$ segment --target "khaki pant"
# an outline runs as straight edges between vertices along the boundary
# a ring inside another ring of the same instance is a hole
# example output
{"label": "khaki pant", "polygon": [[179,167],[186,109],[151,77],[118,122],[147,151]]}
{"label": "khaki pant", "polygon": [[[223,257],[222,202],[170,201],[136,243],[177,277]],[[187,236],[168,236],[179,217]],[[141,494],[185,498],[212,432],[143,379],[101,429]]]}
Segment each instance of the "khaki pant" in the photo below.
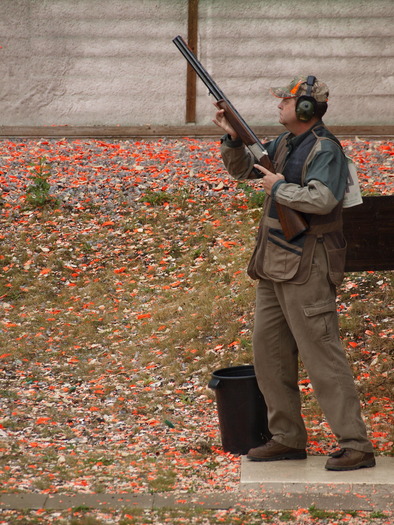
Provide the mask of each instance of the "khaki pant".
{"label": "khaki pant", "polygon": [[340,341],[335,300],[335,288],[328,282],[326,256],[322,245],[318,242],[314,258],[311,276],[305,284],[297,285],[286,282],[277,283],[264,279],[259,281],[256,297],[255,326],[253,338],[253,346],[256,377],[267,404],[269,428],[275,440],[287,446],[298,448],[306,448],[307,434],[301,414],[301,405],[298,384],[298,359],[299,355],[304,364],[321,408],[341,448],[351,448],[366,452],[373,452],[373,447],[367,437],[366,428],[361,416],[360,405],[351,370]]}

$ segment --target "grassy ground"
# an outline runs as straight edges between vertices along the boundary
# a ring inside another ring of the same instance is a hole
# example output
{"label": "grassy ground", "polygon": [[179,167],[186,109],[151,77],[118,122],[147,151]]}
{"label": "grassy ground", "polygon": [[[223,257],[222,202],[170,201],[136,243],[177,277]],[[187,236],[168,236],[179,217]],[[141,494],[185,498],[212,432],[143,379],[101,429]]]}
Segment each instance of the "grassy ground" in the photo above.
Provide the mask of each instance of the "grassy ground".
{"label": "grassy ground", "polygon": [[125,525],[161,525],[165,524],[178,525],[186,524],[203,525],[225,524],[230,525],[238,524],[243,525],[278,524],[320,524],[325,523],[349,525],[391,525],[390,516],[382,512],[330,511],[319,510],[312,506],[308,509],[300,509],[296,511],[280,511],[276,512],[257,510],[239,510],[221,511],[198,509],[183,510],[171,509],[156,510],[126,509],[119,511],[105,511],[95,512],[87,508],[71,509],[62,512],[40,511],[6,513],[2,516],[8,521],[1,521],[2,517],[0,514],[0,522],[9,525],[21,524],[40,525],[47,523],[55,523],[59,525],[104,525],[108,524]]}
{"label": "grassy ground", "polygon": [[[132,206],[120,199],[109,213],[89,201],[80,207],[59,205],[52,199],[44,204],[25,200],[18,208],[3,202],[1,221],[0,284],[0,398],[0,480],[2,492],[104,492],[131,491],[142,492],[228,490],[238,486],[239,458],[221,452],[213,392],[206,387],[214,369],[250,363],[255,284],[244,274],[260,214],[261,194],[240,184],[230,198],[221,199],[219,192],[199,198],[186,189],[146,191]],[[393,393],[392,271],[348,274],[338,293],[341,334],[355,376],[367,425],[378,454],[392,455],[394,438],[392,401]],[[310,437],[309,454],[327,453],[336,447],[301,364],[300,385],[304,414]],[[242,517],[204,516],[194,523],[242,523]],[[123,513],[118,523],[159,523],[157,516],[128,517]],[[106,522],[93,517],[74,517],[70,524],[86,525]],[[187,516],[161,516],[162,522],[187,523]],[[246,523],[265,521],[260,514]]]}
{"label": "grassy ground", "polygon": [[[43,382],[55,392],[61,379],[64,391],[74,394],[89,385],[86,402],[93,406],[99,400],[100,416],[110,416],[113,405],[119,408],[127,403],[133,379],[138,391],[138,407],[142,414],[150,412],[149,407],[161,407],[163,419],[178,419],[164,401],[163,395],[187,387],[180,398],[185,408],[195,402],[195,393],[190,393],[190,384],[202,388],[214,369],[251,362],[251,334],[253,319],[254,285],[244,272],[252,246],[258,212],[249,202],[250,194],[228,208],[218,207],[215,199],[199,202],[180,193],[142,204],[139,209],[118,214],[115,220],[107,220],[92,210],[68,213],[56,208],[28,209],[21,213],[18,223],[7,233],[10,249],[2,257],[0,293],[4,313],[0,341],[7,379],[11,376],[10,388],[3,382],[2,395],[17,412],[23,409],[17,399],[26,392],[22,385],[31,386],[30,403],[42,403],[44,419],[40,420],[44,434],[57,434],[47,423],[52,420],[58,425],[65,425],[73,415],[71,407],[59,414],[57,403],[46,405],[47,398],[38,386]],[[383,431],[386,443],[394,441],[385,406],[391,401],[392,335],[391,329],[392,272],[349,274],[339,292],[338,302],[343,340],[350,358],[367,416],[379,422],[376,432]],[[324,423],[303,370],[301,376],[306,418],[317,441]],[[25,423],[10,412],[2,420],[3,427],[10,430],[22,429]],[[209,390],[202,394],[212,398]]]}

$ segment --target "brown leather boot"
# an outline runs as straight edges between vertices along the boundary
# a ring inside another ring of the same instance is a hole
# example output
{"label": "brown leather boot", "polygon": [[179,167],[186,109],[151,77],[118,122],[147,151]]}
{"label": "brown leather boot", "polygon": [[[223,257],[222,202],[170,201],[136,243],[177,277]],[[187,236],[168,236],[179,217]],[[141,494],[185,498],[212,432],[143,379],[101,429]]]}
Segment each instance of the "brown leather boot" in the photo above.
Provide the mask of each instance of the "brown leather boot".
{"label": "brown leather boot", "polygon": [[297,449],[285,446],[272,439],[265,444],[256,448],[250,449],[247,455],[247,458],[253,461],[273,461],[289,459],[306,459],[307,455],[305,449]]}
{"label": "brown leather boot", "polygon": [[344,448],[331,454],[331,458],[327,462],[325,466],[326,470],[341,471],[354,470],[356,469],[373,467],[376,465],[375,458],[373,453],[368,453],[348,448]]}

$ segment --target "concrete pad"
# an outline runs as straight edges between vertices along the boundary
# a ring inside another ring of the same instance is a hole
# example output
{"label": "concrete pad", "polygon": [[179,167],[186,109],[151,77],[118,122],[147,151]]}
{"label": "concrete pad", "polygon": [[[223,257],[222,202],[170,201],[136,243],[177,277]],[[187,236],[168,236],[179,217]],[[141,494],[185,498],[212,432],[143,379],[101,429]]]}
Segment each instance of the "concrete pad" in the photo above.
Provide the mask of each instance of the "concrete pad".
{"label": "concrete pad", "polygon": [[153,496],[141,494],[75,494],[73,495],[51,495],[47,497],[45,508],[50,509],[57,510],[80,507],[93,508],[131,508],[135,507],[140,508],[152,508],[153,502]]}
{"label": "concrete pad", "polygon": [[394,458],[390,457],[376,457],[376,467],[343,472],[327,471],[324,467],[327,460],[327,456],[308,456],[307,460],[288,460],[269,462],[256,462],[248,460],[244,455],[241,461],[241,484],[250,483],[274,483],[309,484],[313,483],[318,484],[373,484],[384,485],[388,484],[394,486]]}
{"label": "concrete pad", "polygon": [[158,494],[154,495],[153,508],[195,508],[218,509],[229,509],[235,506],[235,503],[240,495],[231,493],[227,494],[206,494],[199,493],[195,494],[186,494],[175,496],[163,494]]}
{"label": "concrete pad", "polygon": [[45,504],[48,497],[47,495],[38,494],[34,493],[18,493],[14,494],[0,494],[0,509],[6,509],[15,510],[26,509],[26,508],[35,510],[45,508]]}
{"label": "concrete pad", "polygon": [[253,462],[243,456],[241,462],[241,490],[245,493],[251,491],[256,493],[262,507],[273,510],[280,508],[307,508],[312,505],[324,509],[363,510],[394,510],[394,458],[388,457],[378,457],[376,467],[342,472],[327,471],[324,467],[328,457],[322,456],[309,456],[307,460],[289,460],[270,462]]}

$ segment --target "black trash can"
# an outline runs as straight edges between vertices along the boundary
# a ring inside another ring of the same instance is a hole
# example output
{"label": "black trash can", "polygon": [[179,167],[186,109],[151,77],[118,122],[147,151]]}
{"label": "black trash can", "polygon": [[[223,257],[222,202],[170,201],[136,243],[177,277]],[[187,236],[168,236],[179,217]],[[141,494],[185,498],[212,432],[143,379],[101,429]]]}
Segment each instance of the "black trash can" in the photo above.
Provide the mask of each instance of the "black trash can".
{"label": "black trash can", "polygon": [[215,391],[222,445],[225,452],[236,454],[246,454],[249,449],[265,443],[271,436],[268,429],[267,418],[267,410],[264,398],[258,387],[253,365],[245,365],[221,369],[214,372],[208,386]]}

